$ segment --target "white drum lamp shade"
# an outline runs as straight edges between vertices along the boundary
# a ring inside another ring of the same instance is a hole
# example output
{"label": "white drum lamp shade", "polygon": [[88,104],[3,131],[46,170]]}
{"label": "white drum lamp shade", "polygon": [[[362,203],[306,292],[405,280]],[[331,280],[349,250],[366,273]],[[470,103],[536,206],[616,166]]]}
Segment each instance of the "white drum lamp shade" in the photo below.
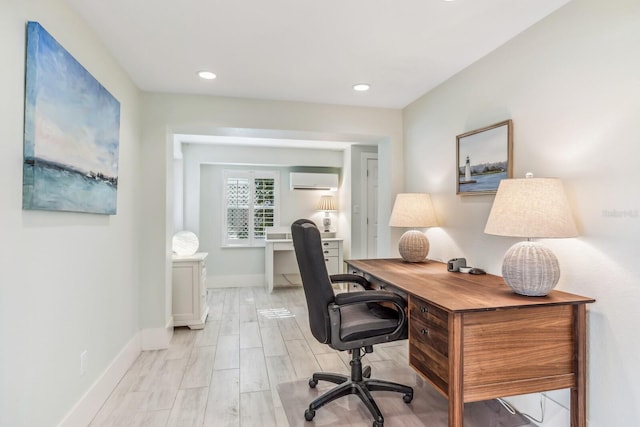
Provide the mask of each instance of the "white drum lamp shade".
{"label": "white drum lamp shade", "polygon": [[414,228],[426,228],[438,225],[430,195],[425,193],[400,193],[396,197],[389,223],[390,227],[404,227],[413,229],[404,233],[399,242],[399,251],[402,258],[408,262],[424,262],[428,254],[430,245],[428,239],[424,233]]}
{"label": "white drum lamp shade", "polygon": [[545,296],[556,286],[560,276],[559,264],[552,251],[538,243],[530,241],[531,238],[561,238],[574,237],[578,235],[561,180],[552,178],[503,179],[499,186],[484,232],[493,235],[528,238],[528,241],[517,243],[508,250],[503,258],[502,273],[506,283],[518,294],[530,296]]}

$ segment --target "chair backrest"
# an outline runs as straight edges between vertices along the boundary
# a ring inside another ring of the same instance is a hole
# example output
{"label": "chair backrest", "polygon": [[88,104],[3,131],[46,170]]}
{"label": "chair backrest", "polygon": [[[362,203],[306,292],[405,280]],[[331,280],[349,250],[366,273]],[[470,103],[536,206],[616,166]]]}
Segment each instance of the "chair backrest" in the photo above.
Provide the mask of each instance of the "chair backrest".
{"label": "chair backrest", "polygon": [[308,310],[310,327],[313,335],[320,343],[329,343],[331,339],[330,332],[331,328],[328,310],[328,305],[334,301],[335,297],[325,262],[320,234],[315,223],[307,219],[299,219],[292,224],[291,228],[294,247],[297,261],[302,279]]}

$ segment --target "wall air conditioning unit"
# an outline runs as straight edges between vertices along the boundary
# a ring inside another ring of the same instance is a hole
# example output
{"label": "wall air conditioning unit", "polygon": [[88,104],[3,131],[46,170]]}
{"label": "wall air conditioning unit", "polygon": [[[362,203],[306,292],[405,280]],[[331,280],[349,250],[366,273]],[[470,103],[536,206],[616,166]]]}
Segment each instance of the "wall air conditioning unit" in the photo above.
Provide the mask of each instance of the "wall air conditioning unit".
{"label": "wall air conditioning unit", "polygon": [[290,172],[290,182],[292,190],[324,190],[337,191],[338,187],[338,174],[330,173],[312,173]]}

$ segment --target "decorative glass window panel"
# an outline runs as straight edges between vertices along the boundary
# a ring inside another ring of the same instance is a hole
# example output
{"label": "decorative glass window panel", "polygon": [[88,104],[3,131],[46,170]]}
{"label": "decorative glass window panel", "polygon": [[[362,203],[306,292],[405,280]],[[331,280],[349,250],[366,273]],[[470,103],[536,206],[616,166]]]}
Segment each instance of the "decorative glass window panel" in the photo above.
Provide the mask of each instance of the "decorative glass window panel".
{"label": "decorative glass window panel", "polygon": [[224,173],[225,215],[223,227],[224,245],[260,246],[264,245],[266,227],[272,227],[278,222],[277,211],[278,202],[279,174],[273,171],[244,171],[226,170]]}
{"label": "decorative glass window panel", "polygon": [[246,178],[229,178],[226,183],[227,191],[227,200],[226,204],[227,208],[227,224],[226,231],[227,239],[238,240],[244,240],[248,239],[249,207],[250,199],[249,180]]}

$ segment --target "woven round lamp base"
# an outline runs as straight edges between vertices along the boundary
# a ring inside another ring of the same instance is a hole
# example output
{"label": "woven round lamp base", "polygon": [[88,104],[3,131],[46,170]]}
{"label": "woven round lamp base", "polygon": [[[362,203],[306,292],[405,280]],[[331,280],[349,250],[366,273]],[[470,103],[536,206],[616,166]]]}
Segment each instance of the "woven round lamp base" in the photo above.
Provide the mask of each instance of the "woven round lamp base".
{"label": "woven round lamp base", "polygon": [[505,254],[503,259],[502,272],[503,277],[506,283],[512,288],[515,293],[527,296],[545,296],[555,287],[558,282],[560,275],[559,263],[551,250],[535,242],[525,241],[513,245]]}
{"label": "woven round lamp base", "polygon": [[425,234],[416,230],[409,230],[403,234],[399,242],[399,251],[402,258],[408,262],[424,262],[427,256],[430,246],[429,241]]}

